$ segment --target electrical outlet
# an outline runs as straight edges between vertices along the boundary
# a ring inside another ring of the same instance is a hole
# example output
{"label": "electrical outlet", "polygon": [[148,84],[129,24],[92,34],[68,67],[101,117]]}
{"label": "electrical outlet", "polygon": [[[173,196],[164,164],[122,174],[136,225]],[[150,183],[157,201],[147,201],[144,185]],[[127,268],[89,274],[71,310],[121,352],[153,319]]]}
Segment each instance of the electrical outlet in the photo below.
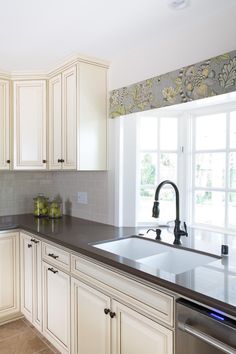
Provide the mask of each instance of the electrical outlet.
{"label": "electrical outlet", "polygon": [[80,204],[88,204],[88,199],[87,192],[78,192],[77,197],[77,203]]}

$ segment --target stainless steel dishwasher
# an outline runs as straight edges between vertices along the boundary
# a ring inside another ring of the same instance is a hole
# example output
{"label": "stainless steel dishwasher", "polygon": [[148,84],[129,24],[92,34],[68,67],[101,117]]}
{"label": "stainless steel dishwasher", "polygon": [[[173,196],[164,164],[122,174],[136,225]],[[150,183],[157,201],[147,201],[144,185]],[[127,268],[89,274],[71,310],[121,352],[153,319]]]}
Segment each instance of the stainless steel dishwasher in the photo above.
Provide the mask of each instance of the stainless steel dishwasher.
{"label": "stainless steel dishwasher", "polygon": [[178,299],[176,306],[176,354],[220,354],[225,353],[232,354],[236,354],[236,321],[222,314],[218,311],[210,310],[202,306],[199,306],[193,303],[183,299]]}

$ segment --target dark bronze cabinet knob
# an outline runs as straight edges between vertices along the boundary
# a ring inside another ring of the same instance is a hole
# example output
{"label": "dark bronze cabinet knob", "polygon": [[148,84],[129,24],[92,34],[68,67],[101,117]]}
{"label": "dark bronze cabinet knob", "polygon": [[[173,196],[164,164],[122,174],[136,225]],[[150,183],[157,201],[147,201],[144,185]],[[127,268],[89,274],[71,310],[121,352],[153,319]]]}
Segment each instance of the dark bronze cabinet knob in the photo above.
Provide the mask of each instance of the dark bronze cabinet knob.
{"label": "dark bronze cabinet knob", "polygon": [[110,309],[106,308],[105,307],[104,312],[106,315],[110,313]]}
{"label": "dark bronze cabinet knob", "polygon": [[110,312],[110,317],[113,318],[117,315],[116,314],[115,312]]}
{"label": "dark bronze cabinet knob", "polygon": [[10,160],[6,160],[6,163],[9,164],[10,164]]}

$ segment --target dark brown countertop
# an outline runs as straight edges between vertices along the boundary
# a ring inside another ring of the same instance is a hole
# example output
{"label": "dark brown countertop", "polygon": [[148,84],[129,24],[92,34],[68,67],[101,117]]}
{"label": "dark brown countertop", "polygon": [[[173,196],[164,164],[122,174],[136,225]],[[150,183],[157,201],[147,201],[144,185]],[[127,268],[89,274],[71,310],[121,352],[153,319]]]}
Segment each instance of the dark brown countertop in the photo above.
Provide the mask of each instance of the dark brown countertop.
{"label": "dark brown countertop", "polygon": [[[0,217],[0,230],[14,229],[19,228],[37,235],[47,240],[90,257],[138,277],[163,287],[177,293],[226,313],[232,316],[236,317],[236,237],[231,235],[225,235],[220,233],[189,229],[189,238],[183,238],[183,246],[176,247],[184,247],[217,255],[219,256],[221,252],[221,245],[225,244],[229,245],[229,256],[225,257],[205,266],[198,267],[193,270],[178,275],[154,269],[136,262],[104,251],[96,248],[91,245],[93,243],[135,235],[139,234],[140,228],[125,227],[121,228],[103,224],[68,216],[63,216],[63,218],[58,220],[40,219],[36,218],[29,214],[9,216]],[[162,230],[162,241],[172,244],[173,240],[173,235],[166,230]],[[148,236],[154,239],[155,234],[149,232]]]}

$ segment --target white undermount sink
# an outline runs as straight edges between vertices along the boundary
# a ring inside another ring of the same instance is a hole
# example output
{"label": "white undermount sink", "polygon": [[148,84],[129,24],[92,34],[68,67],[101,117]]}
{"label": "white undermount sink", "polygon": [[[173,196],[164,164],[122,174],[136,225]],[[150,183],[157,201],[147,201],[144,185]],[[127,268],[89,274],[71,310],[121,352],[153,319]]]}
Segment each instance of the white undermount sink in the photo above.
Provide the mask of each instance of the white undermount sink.
{"label": "white undermount sink", "polygon": [[212,255],[207,255],[193,251],[173,247],[149,240],[136,237],[131,237],[118,240],[105,242],[93,245],[95,247],[117,255],[123,257],[133,260],[156,270],[160,270],[175,274],[179,274],[193,269],[197,267],[206,265],[219,259],[220,257]]}

